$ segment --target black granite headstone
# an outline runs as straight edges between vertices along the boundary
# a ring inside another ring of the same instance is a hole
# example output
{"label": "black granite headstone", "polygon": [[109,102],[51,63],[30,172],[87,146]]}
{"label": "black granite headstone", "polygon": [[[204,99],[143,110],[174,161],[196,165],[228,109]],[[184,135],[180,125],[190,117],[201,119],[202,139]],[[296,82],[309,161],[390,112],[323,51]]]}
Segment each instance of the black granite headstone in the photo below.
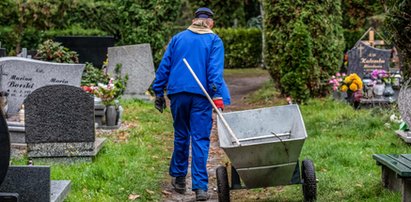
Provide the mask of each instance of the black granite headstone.
{"label": "black granite headstone", "polygon": [[0,108],[0,185],[1,185],[7,173],[9,165],[10,157],[10,141],[8,129],[6,121],[4,116]]}
{"label": "black granite headstone", "polygon": [[3,183],[0,187],[0,192],[13,193],[18,193],[21,202],[49,202],[50,200],[51,183],[50,178],[50,166],[10,166],[8,173]]}
{"label": "black granite headstone", "polygon": [[66,85],[51,85],[42,87],[32,92],[24,101],[25,111],[26,140],[28,144],[33,143],[62,143],[95,142],[94,109],[94,98],[80,88]]}
{"label": "black granite headstone", "polygon": [[365,72],[370,72],[376,69],[380,69],[388,71],[389,70],[391,53],[391,49],[380,49],[372,47],[360,41],[355,47],[348,51],[348,73],[357,73],[362,79]]}
{"label": "black granite headstone", "polygon": [[63,46],[68,48],[73,51],[77,52],[79,55],[79,59],[80,63],[84,63],[88,62],[92,63],[96,67],[102,67],[103,63],[107,57],[108,47],[113,47],[115,43],[115,40],[113,36],[99,36],[101,37],[93,36],[86,36],[82,37],[78,36],[68,36],[64,37],[55,37],[54,40],[58,42],[62,43]]}
{"label": "black granite headstone", "polygon": [[0,48],[0,57],[5,57],[6,55],[6,49],[4,48]]}

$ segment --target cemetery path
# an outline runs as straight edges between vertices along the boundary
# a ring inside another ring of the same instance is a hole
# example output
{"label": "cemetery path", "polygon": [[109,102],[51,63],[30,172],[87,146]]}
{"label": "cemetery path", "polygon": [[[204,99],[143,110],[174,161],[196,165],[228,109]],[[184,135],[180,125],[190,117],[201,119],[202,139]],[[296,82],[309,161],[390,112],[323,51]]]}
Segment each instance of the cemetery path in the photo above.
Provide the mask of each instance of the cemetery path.
{"label": "cemetery path", "polygon": [[[225,112],[242,110],[255,108],[253,105],[247,104],[244,100],[248,95],[262,87],[265,82],[269,80],[269,75],[260,75],[235,76],[237,75],[224,76],[230,91],[232,104],[226,107]],[[213,202],[218,201],[216,176],[215,172],[217,167],[225,164],[228,160],[223,150],[219,148],[216,124],[214,120],[211,136],[211,142],[208,161],[207,165],[209,177],[209,188],[208,192],[210,197],[209,201]],[[164,196],[163,201],[168,202],[184,202],[195,201],[195,193],[191,191],[191,175],[189,173],[186,179],[187,185],[187,190],[184,195],[174,192],[169,180],[163,184],[163,194]],[[231,194],[233,201],[238,201],[243,195],[241,190]],[[216,120],[216,113],[213,114],[213,119]]]}

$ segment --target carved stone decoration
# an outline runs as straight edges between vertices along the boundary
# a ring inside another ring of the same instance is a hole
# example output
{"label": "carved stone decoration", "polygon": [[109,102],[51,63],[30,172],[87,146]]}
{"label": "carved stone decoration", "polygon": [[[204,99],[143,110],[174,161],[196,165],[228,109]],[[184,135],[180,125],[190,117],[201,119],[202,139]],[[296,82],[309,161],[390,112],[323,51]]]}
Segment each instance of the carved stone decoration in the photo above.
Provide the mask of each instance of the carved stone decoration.
{"label": "carved stone decoration", "polygon": [[402,118],[408,125],[409,126],[411,126],[411,91],[410,84],[411,80],[410,78],[401,88],[398,98],[398,105],[400,113]]}
{"label": "carved stone decoration", "polygon": [[1,112],[0,115],[0,185],[1,185],[7,173],[9,167],[10,155],[10,141],[8,129],[6,121],[3,112]]}

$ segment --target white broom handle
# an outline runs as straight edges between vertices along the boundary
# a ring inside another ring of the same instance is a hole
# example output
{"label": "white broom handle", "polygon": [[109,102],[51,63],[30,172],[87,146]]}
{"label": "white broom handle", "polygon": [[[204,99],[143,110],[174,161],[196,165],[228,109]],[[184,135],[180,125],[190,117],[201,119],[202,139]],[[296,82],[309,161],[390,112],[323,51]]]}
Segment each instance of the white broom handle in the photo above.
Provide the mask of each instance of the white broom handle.
{"label": "white broom handle", "polygon": [[226,128],[231,136],[233,137],[235,141],[239,146],[241,145],[238,139],[235,135],[231,128],[228,124],[220,111],[214,103],[213,101],[203,86],[193,70],[185,58],[183,58],[183,60],[185,64],[198,84],[203,92],[205,94],[209,101],[210,102],[220,118]]}

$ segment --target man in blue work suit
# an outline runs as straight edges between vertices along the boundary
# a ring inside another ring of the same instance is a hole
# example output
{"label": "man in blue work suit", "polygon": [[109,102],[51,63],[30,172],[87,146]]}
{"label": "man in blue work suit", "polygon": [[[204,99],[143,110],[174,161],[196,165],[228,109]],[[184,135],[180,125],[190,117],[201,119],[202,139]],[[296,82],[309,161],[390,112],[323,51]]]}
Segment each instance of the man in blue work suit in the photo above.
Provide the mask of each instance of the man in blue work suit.
{"label": "man in blue work suit", "polygon": [[170,165],[169,173],[172,178],[172,185],[178,193],[185,194],[186,186],[185,178],[187,174],[188,166],[190,139],[191,137],[192,157],[191,167],[192,183],[192,190],[196,192],[196,201],[204,201],[208,199],[208,176],[206,167],[210,142],[210,134],[212,126],[212,106],[184,63],[182,58],[186,59],[218,108],[223,109],[225,104],[230,104],[230,98],[228,90],[223,78],[224,62],[224,48],[222,40],[210,30],[214,26],[213,13],[209,8],[199,8],[195,13],[195,17],[188,29],[177,34],[173,37],[169,43],[166,51],[156,72],[156,77],[153,84],[153,90],[156,95],[155,106],[161,113],[165,109],[164,88],[167,87],[167,95],[171,103],[171,111],[174,122],[174,149]]}

